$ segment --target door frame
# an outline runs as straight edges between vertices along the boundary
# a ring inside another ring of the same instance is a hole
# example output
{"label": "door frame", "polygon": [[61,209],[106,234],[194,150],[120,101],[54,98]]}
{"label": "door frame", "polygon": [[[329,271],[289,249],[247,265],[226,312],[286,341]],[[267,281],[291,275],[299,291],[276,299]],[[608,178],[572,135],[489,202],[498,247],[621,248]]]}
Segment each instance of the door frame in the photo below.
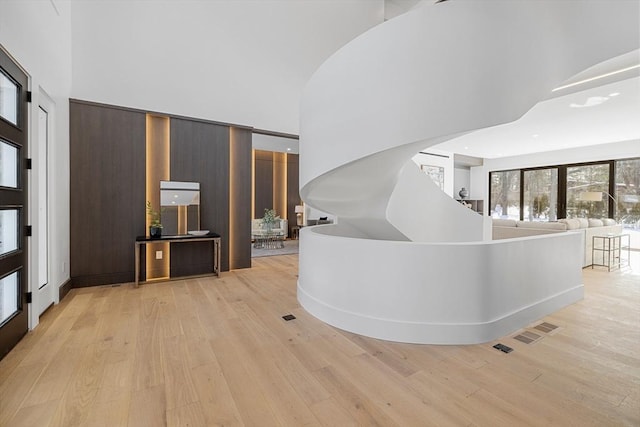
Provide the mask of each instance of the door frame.
{"label": "door frame", "polygon": [[[34,94],[31,105],[31,109],[41,109],[47,112],[48,118],[47,124],[46,157],[46,164],[43,165],[42,161],[38,156],[41,140],[39,120],[33,119],[30,137],[30,156],[33,160],[33,168],[30,175],[29,202],[29,218],[34,231],[30,247],[30,278],[29,288],[33,296],[29,322],[29,328],[33,330],[38,324],[42,309],[59,303],[59,295],[51,281],[51,206],[49,186],[51,179],[51,161],[50,156],[55,136],[55,103],[42,87],[38,87],[38,95]],[[41,236],[41,226],[38,213],[41,203],[45,203],[45,207],[47,211],[46,228],[47,260],[47,282],[46,291],[39,291],[39,280],[38,267],[41,261],[39,255],[39,240]],[[41,190],[39,186],[39,177],[40,173],[45,173],[44,200],[41,196]]]}
{"label": "door frame", "polygon": [[[28,96],[31,89],[31,77],[7,51],[0,44],[0,63],[6,71],[20,86],[18,113],[18,125],[13,125],[3,120],[3,134],[10,143],[20,145],[19,168],[19,185],[17,189],[23,195],[13,203],[21,206],[21,217],[18,223],[19,243],[19,250],[13,254],[9,254],[1,260],[7,264],[16,264],[15,271],[20,271],[19,300],[18,311],[3,324],[2,336],[4,340],[0,349],[0,359],[6,356],[5,350],[10,351],[23,337],[30,329],[29,323],[32,310],[32,304],[27,302],[27,294],[30,290],[31,272],[31,244],[26,232],[26,226],[30,224],[30,193],[31,177],[26,167],[26,161],[29,157],[32,119]],[[17,256],[22,257],[19,264]],[[5,348],[5,343],[10,346]]]}

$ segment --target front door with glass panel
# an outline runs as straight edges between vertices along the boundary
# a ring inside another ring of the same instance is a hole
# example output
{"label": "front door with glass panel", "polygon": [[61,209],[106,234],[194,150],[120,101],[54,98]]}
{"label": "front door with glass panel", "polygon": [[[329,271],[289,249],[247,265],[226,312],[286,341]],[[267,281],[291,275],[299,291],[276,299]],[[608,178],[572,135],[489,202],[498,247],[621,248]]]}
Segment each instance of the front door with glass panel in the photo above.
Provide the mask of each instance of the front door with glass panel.
{"label": "front door with glass panel", "polygon": [[25,167],[25,160],[27,144],[27,104],[26,99],[27,77],[11,59],[0,49],[0,359],[6,355],[28,331],[28,306],[26,302],[27,280],[27,252],[25,231],[26,205],[27,198],[26,191],[27,185]]}

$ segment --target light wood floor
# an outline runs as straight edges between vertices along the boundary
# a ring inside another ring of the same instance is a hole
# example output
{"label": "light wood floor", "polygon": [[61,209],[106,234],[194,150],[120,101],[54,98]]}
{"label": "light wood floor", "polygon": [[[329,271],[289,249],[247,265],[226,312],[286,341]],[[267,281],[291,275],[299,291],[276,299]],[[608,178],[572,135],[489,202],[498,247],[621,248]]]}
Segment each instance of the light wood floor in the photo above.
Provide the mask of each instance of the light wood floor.
{"label": "light wood floor", "polygon": [[[44,314],[39,325],[0,364],[0,426],[212,426],[216,425],[281,426],[374,426],[513,426],[536,425],[579,426],[640,425],[640,253],[634,253],[633,267],[609,273],[604,270],[584,269],[586,299],[543,319],[560,327],[533,344],[523,344],[510,336],[491,343],[469,346],[435,346],[392,343],[362,337],[331,328],[306,313],[296,302],[297,254],[255,259],[254,268],[226,273],[220,277],[144,285],[135,290],[130,284],[74,290],[59,304]],[[508,355],[491,347],[498,341],[515,349]],[[280,316],[292,313],[298,318],[286,323]]]}

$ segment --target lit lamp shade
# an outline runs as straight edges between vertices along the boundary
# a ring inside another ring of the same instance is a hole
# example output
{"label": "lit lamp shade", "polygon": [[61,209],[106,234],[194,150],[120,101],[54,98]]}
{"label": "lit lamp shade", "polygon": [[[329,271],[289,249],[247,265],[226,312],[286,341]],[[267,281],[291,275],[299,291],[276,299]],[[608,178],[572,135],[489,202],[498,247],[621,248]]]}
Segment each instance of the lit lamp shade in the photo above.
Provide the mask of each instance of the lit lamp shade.
{"label": "lit lamp shade", "polygon": [[298,226],[302,226],[303,224],[303,218],[304,207],[301,205],[296,205],[295,207],[295,211],[297,219],[297,224]]}
{"label": "lit lamp shade", "polygon": [[584,201],[597,202],[602,201],[603,197],[603,193],[601,192],[584,192],[580,194],[579,200]]}

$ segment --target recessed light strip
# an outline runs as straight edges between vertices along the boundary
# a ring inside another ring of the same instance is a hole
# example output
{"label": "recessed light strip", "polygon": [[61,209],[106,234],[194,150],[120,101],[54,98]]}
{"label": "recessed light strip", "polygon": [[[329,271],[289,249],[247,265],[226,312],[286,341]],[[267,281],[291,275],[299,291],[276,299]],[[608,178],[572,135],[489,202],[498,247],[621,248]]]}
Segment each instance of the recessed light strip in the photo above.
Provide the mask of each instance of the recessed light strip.
{"label": "recessed light strip", "polygon": [[583,80],[569,84],[558,87],[552,90],[553,92],[578,85],[593,81],[599,79],[617,74],[638,68],[640,68],[640,64],[639,64],[621,69]]}

